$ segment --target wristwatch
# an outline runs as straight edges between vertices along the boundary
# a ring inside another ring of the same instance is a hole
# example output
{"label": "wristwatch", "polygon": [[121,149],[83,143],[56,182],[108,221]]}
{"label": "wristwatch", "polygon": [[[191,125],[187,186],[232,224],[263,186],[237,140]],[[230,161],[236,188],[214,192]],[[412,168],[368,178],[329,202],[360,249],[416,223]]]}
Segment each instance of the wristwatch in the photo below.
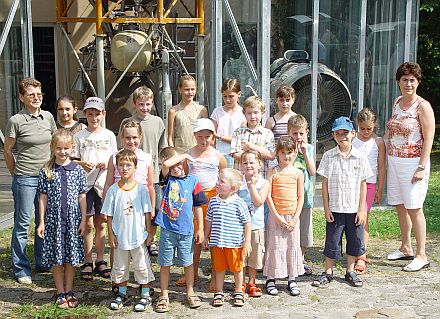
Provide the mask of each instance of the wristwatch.
{"label": "wristwatch", "polygon": [[425,170],[425,165],[420,164],[416,167],[421,170]]}

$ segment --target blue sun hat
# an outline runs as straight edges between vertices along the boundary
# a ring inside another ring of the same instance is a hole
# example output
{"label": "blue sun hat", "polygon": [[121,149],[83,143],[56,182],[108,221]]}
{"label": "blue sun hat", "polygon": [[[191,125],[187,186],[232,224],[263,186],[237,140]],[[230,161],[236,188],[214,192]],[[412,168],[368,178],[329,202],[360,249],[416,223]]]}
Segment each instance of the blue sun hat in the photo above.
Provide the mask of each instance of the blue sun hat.
{"label": "blue sun hat", "polygon": [[339,130],[343,130],[352,131],[354,130],[353,122],[347,117],[341,116],[334,121],[332,125],[332,132]]}

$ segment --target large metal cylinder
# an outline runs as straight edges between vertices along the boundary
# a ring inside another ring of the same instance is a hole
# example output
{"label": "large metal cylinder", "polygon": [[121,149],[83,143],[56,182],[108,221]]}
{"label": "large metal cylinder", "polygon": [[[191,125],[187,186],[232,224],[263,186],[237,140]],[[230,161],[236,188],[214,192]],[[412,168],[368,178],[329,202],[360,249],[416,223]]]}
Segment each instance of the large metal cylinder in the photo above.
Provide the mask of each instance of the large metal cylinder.
{"label": "large metal cylinder", "polygon": [[[112,38],[111,45],[111,60],[115,68],[121,71],[124,71],[130,62],[148,38],[148,36],[145,32],[137,30],[126,30],[118,33]],[[148,42],[128,70],[130,72],[140,72],[145,70],[150,63],[152,47],[151,41]]]}
{"label": "large metal cylinder", "polygon": [[[317,138],[319,142],[331,139],[331,127],[333,120],[340,116],[350,116],[352,109],[351,95],[346,85],[336,73],[323,64],[319,64],[318,69],[318,109]],[[283,59],[279,59],[272,64],[271,71],[273,78],[271,82],[271,95],[273,105],[276,91],[282,84],[294,87],[296,94],[296,99],[293,107],[293,111],[306,117],[309,123],[311,122],[311,95],[312,91],[311,82],[311,74],[312,70],[309,62],[287,62]]]}

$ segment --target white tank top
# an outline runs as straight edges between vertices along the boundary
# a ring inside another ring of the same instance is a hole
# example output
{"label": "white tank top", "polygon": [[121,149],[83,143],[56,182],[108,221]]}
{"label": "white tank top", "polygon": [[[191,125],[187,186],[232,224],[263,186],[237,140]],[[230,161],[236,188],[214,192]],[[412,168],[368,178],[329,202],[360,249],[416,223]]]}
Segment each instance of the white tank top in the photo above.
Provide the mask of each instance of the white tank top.
{"label": "white tank top", "polygon": [[197,177],[204,190],[214,188],[217,182],[219,174],[219,161],[217,156],[213,156],[208,158],[197,158],[198,162],[188,162],[189,174],[193,175]]}
{"label": "white tank top", "polygon": [[373,171],[374,175],[370,177],[365,181],[368,183],[376,183],[377,178],[378,166],[378,154],[379,150],[376,142],[376,138],[377,139],[382,137],[371,138],[365,142],[361,141],[357,136],[353,140],[352,145],[364,154],[367,158],[369,162],[372,171]]}

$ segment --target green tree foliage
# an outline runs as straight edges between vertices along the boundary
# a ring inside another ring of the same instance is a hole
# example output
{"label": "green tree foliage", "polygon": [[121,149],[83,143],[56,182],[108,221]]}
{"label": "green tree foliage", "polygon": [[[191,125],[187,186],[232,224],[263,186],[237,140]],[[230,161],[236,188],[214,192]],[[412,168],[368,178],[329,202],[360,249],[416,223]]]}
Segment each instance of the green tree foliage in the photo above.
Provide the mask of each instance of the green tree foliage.
{"label": "green tree foliage", "polygon": [[440,10],[440,0],[421,0],[419,20],[418,48],[417,59],[423,70],[423,80],[418,92],[431,103],[436,114],[436,122],[440,122],[440,33],[438,30],[438,26]]}

